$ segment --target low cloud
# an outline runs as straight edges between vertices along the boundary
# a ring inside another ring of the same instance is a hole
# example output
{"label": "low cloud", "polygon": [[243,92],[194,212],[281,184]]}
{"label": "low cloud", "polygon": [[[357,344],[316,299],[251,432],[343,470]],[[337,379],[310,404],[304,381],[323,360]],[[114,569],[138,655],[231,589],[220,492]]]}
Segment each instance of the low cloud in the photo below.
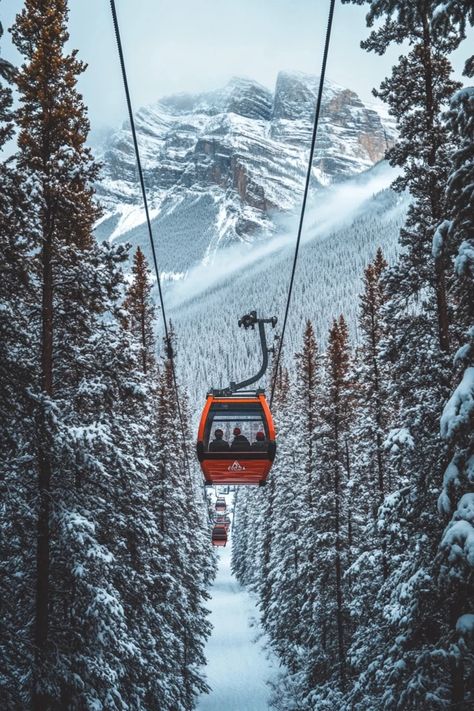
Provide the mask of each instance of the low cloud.
{"label": "low cloud", "polygon": [[[254,243],[237,244],[217,251],[209,262],[197,265],[189,270],[183,279],[172,284],[167,291],[167,300],[171,307],[177,307],[228,280],[235,274],[259,264],[269,257],[287,249],[289,255],[294,251],[297,228],[297,217],[281,218],[280,230],[276,236],[263,240],[256,239]],[[389,187],[399,172],[385,163],[381,163],[372,170],[365,174],[333,186],[316,194],[306,213],[302,236],[302,243],[325,238],[337,229],[345,226],[364,213],[373,195]]]}

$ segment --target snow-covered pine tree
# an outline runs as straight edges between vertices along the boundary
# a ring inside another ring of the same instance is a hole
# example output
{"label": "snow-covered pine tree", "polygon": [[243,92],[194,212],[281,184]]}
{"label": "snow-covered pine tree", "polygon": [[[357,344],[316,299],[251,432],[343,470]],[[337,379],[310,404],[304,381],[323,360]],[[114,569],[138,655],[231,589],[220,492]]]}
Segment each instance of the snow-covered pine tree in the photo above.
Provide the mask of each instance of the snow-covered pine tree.
{"label": "snow-covered pine tree", "polygon": [[[196,479],[192,475],[183,444],[183,434],[178,412],[171,360],[166,358],[160,374],[156,428],[156,470],[150,488],[157,528],[156,551],[164,565],[155,593],[155,606],[166,622],[161,632],[168,646],[167,655],[161,659],[162,677],[156,679],[156,684],[163,684],[164,679],[170,688],[159,707],[171,711],[177,708],[185,710],[194,708],[196,695],[209,689],[199,670],[205,662],[204,644],[210,630],[204,603],[207,598],[206,586],[212,577],[213,568],[208,526],[204,516],[192,514],[202,493],[195,488]],[[175,339],[170,327],[170,339]]]}
{"label": "snow-covered pine tree", "polygon": [[302,351],[296,354],[296,378],[294,390],[294,396],[298,405],[294,424],[298,434],[301,463],[303,469],[301,479],[301,526],[302,530],[301,547],[303,552],[300,579],[302,599],[301,620],[302,637],[306,650],[305,670],[307,674],[306,691],[310,690],[319,680],[320,675],[322,648],[322,621],[316,614],[320,592],[318,576],[321,522],[320,513],[321,478],[322,474],[320,453],[318,449],[323,431],[321,416],[322,403],[321,382],[323,378],[321,357],[318,350],[312,323],[308,320],[304,331]]}
{"label": "snow-covered pine tree", "polygon": [[[367,592],[371,589],[373,594],[379,589],[380,577],[374,567],[379,567],[379,573],[387,577],[387,563],[384,551],[385,544],[377,532],[377,511],[390,487],[390,470],[387,465],[384,442],[389,420],[387,397],[388,375],[381,357],[381,343],[386,327],[383,317],[383,307],[385,298],[382,281],[382,274],[387,265],[380,248],[373,259],[364,270],[364,290],[360,297],[358,328],[359,341],[354,360],[354,414],[351,426],[354,456],[354,463],[349,481],[351,501],[355,504],[353,516],[350,520],[351,559],[358,560],[354,582],[356,586],[360,583]],[[369,607],[360,605],[360,600],[356,600],[355,608],[364,614],[369,614]],[[365,561],[370,567],[370,571],[361,572]]]}
{"label": "snow-covered pine tree", "polygon": [[235,493],[234,502],[234,511],[232,537],[232,555],[231,568],[238,581],[243,585],[247,585],[252,582],[250,576],[249,554],[253,533],[253,521],[251,521],[249,509],[250,503],[250,496],[252,493],[248,487],[239,487]]}
{"label": "snow-covered pine tree", "polygon": [[[153,606],[154,589],[159,584],[162,562],[153,550],[156,530],[149,493],[149,481],[153,470],[154,424],[153,398],[136,361],[136,349],[116,319],[110,318],[114,310],[120,315],[118,305],[123,285],[118,280],[112,304],[102,319],[97,319],[88,344],[81,344],[81,380],[71,396],[72,406],[68,413],[68,427],[63,432],[60,462],[64,481],[56,482],[54,492],[58,512],[52,511],[52,520],[59,525],[52,549],[51,597],[66,616],[67,626],[54,632],[53,642],[61,654],[51,673],[61,689],[61,702],[65,708],[73,708],[82,703],[108,706],[114,709],[126,707],[152,707],[161,697],[151,697],[158,662],[169,649],[159,636],[163,621]],[[107,291],[120,275],[117,263],[116,272],[104,286]],[[113,248],[101,247],[110,251],[110,268],[118,260]],[[102,258],[100,273],[103,278],[108,260]]]}
{"label": "snow-covered pine tree", "polygon": [[452,157],[452,166],[447,187],[447,219],[442,222],[433,240],[436,249],[443,240],[446,249],[453,258],[455,279],[453,289],[456,306],[453,323],[459,342],[454,364],[457,385],[444,408],[441,419],[441,434],[450,444],[451,459],[444,473],[443,486],[438,505],[440,513],[451,518],[441,540],[441,551],[438,557],[438,578],[443,606],[447,613],[448,622],[437,645],[449,659],[451,676],[451,704],[468,707],[474,703],[474,616],[472,606],[474,595],[473,569],[474,565],[474,218],[472,209],[474,198],[474,86],[457,91],[451,102],[448,118],[451,129],[458,138],[458,143]]}
{"label": "snow-covered pine tree", "polygon": [[[36,708],[47,708],[50,702],[48,660],[52,649],[50,635],[50,617],[52,606],[50,595],[52,483],[55,468],[54,441],[59,436],[58,417],[54,401],[57,387],[70,380],[78,339],[83,336],[84,311],[94,305],[81,297],[85,291],[80,280],[79,253],[91,250],[93,225],[99,213],[91,198],[91,183],[97,176],[97,168],[85,143],[89,126],[81,98],[75,88],[77,76],[85,69],[74,54],[64,56],[63,49],[68,37],[66,29],[67,10],[65,0],[57,0],[47,6],[38,0],[27,0],[12,29],[13,42],[26,60],[15,77],[20,99],[20,106],[16,115],[19,130],[17,166],[34,185],[37,192],[34,217],[38,244],[41,254],[39,275],[41,295],[40,342],[40,377],[38,398],[36,455],[39,499],[36,548],[35,659],[33,702]],[[68,334],[58,328],[59,313],[64,324],[71,318]],[[61,368],[67,361],[69,368]],[[58,360],[58,350],[63,357]]]}
{"label": "snow-covered pine tree", "polygon": [[[186,609],[183,630],[184,660],[183,673],[183,687],[186,692],[186,700],[189,709],[194,709],[197,695],[202,692],[210,690],[202,673],[206,663],[204,647],[212,628],[207,618],[209,613],[205,605],[210,596],[208,589],[216,573],[216,560],[213,553],[209,533],[209,521],[201,471],[194,458],[189,458],[189,446],[182,450],[179,460],[182,471],[187,471],[185,494],[185,508],[184,515],[187,526],[188,544],[186,554],[184,573],[184,584],[186,588]],[[187,392],[180,388],[179,393],[180,404],[183,420],[181,431],[188,445],[192,440],[189,425],[191,419]],[[170,330],[173,341],[174,358],[176,354],[176,338],[171,322]]]}
{"label": "snow-covered pine tree", "polygon": [[443,248],[432,250],[433,237],[445,213],[445,192],[453,134],[442,113],[458,84],[452,80],[448,55],[457,48],[464,36],[460,15],[448,17],[446,22],[435,22],[439,1],[369,0],[368,25],[377,27],[362,45],[368,50],[382,55],[390,44],[406,42],[409,47],[376,93],[388,104],[390,113],[396,118],[400,136],[387,155],[391,163],[404,169],[394,185],[396,189],[409,191],[413,200],[401,236],[403,251],[397,264],[388,270],[383,284],[388,298],[384,310],[388,331],[383,348],[386,366],[390,370],[389,405],[396,415],[386,444],[395,455],[398,482],[380,510],[379,524],[385,536],[389,574],[374,605],[373,636],[367,635],[366,661],[360,665],[368,670],[362,673],[350,699],[355,708],[366,708],[367,699],[390,708],[448,708],[451,693],[449,675],[441,658],[431,654],[445,622],[437,596],[433,565],[441,532],[434,508],[438,479],[449,461],[449,454],[439,435],[438,420],[442,404],[447,395],[450,377],[449,352],[452,347],[454,302],[447,299],[452,294],[448,252]]}
{"label": "snow-covered pine tree", "polygon": [[[389,374],[382,357],[382,343],[389,325],[384,321],[383,310],[385,298],[382,274],[387,266],[380,248],[373,259],[364,270],[364,290],[360,296],[359,317],[359,341],[354,360],[354,411],[351,429],[351,436],[353,440],[354,462],[351,473],[350,500],[354,511],[352,532],[352,562],[347,574],[351,582],[348,600],[353,632],[352,641],[347,653],[351,663],[351,675],[355,676],[367,667],[368,661],[367,653],[375,636],[373,626],[373,609],[382,584],[392,566],[392,560],[387,560],[385,535],[378,527],[379,509],[390,490],[393,477],[387,461],[385,439],[391,416],[388,400]],[[371,708],[372,699],[368,695],[364,697],[367,707]]]}
{"label": "snow-covered pine tree", "polygon": [[[16,709],[27,703],[28,699],[18,687],[18,678],[27,678],[32,665],[32,650],[29,633],[34,601],[32,571],[34,564],[34,550],[31,544],[31,533],[35,525],[35,489],[31,476],[31,450],[28,445],[33,435],[34,427],[31,416],[33,405],[30,395],[32,383],[31,361],[34,357],[33,343],[29,329],[32,311],[35,307],[35,292],[30,277],[34,242],[30,233],[28,201],[34,197],[11,158],[0,162],[0,429],[0,530],[0,656],[2,660],[0,676],[0,703],[2,707]],[[12,138],[14,129],[11,83],[15,73],[15,67],[0,57],[0,150]],[[3,28],[0,23],[0,40],[3,34]]]}
{"label": "snow-covered pine tree", "polygon": [[153,327],[155,311],[151,298],[151,286],[148,265],[142,250],[138,247],[134,255],[132,270],[133,278],[127,290],[123,306],[125,313],[124,324],[133,334],[136,341],[140,344],[139,359],[140,366],[145,374],[156,365],[156,348]]}
{"label": "snow-covered pine tree", "polygon": [[301,441],[301,448],[304,459],[304,469],[306,476],[305,492],[307,497],[307,508],[310,513],[314,506],[314,488],[311,478],[314,467],[316,444],[316,429],[318,421],[317,410],[317,399],[320,376],[319,372],[318,349],[311,320],[307,320],[303,338],[303,346],[301,352],[296,355],[296,371],[297,377],[295,395],[299,404],[300,417],[296,424]]}
{"label": "snow-covered pine tree", "polygon": [[[261,604],[262,620],[265,628],[277,653],[292,673],[300,669],[303,656],[301,611],[303,600],[303,592],[300,578],[305,561],[302,546],[302,537],[303,529],[301,517],[304,504],[302,496],[302,485],[304,474],[302,458],[300,454],[300,437],[294,426],[298,407],[294,393],[290,393],[288,401],[279,411],[276,423],[278,430],[278,455],[272,468],[271,475],[274,480],[272,495],[273,517],[271,523],[273,534],[267,567],[268,574],[265,583],[272,589],[271,598],[267,597],[267,602]],[[262,525],[267,526],[269,521],[265,521]]]}
{"label": "snow-covered pine tree", "polygon": [[272,552],[272,548],[275,535],[275,501],[276,485],[275,478],[270,471],[266,488],[258,492],[259,503],[259,516],[258,545],[257,549],[258,555],[257,559],[255,580],[253,581],[252,588],[259,596],[260,607],[261,611],[267,610],[272,600],[273,593],[270,578],[270,568]]}
{"label": "snow-covered pine tree", "polygon": [[[286,412],[279,426],[282,442],[280,446],[281,466],[276,462],[272,471],[275,481],[273,505],[274,530],[268,575],[272,594],[268,603],[262,606],[262,619],[277,654],[284,662],[288,672],[276,684],[272,702],[277,709],[296,708],[303,710],[317,708],[339,708],[343,698],[345,674],[346,613],[343,590],[345,583],[343,574],[347,558],[346,509],[344,496],[348,470],[346,440],[349,433],[350,415],[349,351],[347,327],[342,317],[332,324],[324,370],[320,362],[311,325],[307,322],[302,351],[297,357],[297,380],[291,389]],[[308,469],[308,428],[312,431],[313,443],[311,470]]]}
{"label": "snow-covered pine tree", "polygon": [[[140,347],[131,331],[122,329],[119,322],[125,312],[117,306],[123,291],[122,266],[127,257],[125,248],[95,243],[91,232],[99,211],[93,201],[92,184],[98,169],[85,145],[88,127],[85,109],[76,88],[77,75],[85,68],[74,53],[65,54],[67,2],[28,0],[13,29],[13,40],[26,59],[16,77],[20,101],[17,117],[19,129],[16,164],[35,200],[31,200],[26,249],[31,263],[30,279],[40,308],[29,312],[30,354],[42,354],[36,362],[30,357],[31,382],[29,390],[36,405],[26,449],[29,481],[37,483],[37,492],[17,514],[30,533],[36,529],[26,514],[37,516],[37,546],[12,537],[8,572],[15,570],[18,585],[17,610],[9,636],[28,660],[20,665],[12,644],[8,645],[2,686],[10,708],[63,709],[102,707],[113,711],[126,708],[191,709],[194,696],[204,685],[198,672],[207,628],[201,602],[205,595],[207,550],[193,548],[182,570],[191,572],[192,585],[181,585],[172,578],[173,551],[163,546],[150,486],[159,468],[153,388],[135,359]],[[191,616],[199,634],[187,623],[181,635],[173,636],[168,620],[174,613]],[[157,593],[165,584],[176,593],[156,606]],[[186,521],[188,510],[181,506],[178,517]],[[36,568],[29,559],[36,554]]]}
{"label": "snow-covered pine tree", "polygon": [[324,564],[330,584],[324,595],[320,617],[325,619],[327,640],[326,651],[329,663],[327,673],[331,676],[337,671],[335,678],[343,689],[346,682],[346,674],[347,618],[345,609],[343,577],[347,563],[347,533],[344,525],[345,507],[344,492],[348,471],[347,438],[350,424],[351,394],[349,379],[350,358],[347,326],[342,314],[338,320],[334,320],[329,332],[325,381],[325,389],[321,411],[324,430],[320,448],[322,460],[322,490],[320,520],[325,521],[327,528],[323,529],[329,537],[332,550],[327,551],[324,563],[317,560],[316,565]]}
{"label": "snow-covered pine tree", "polygon": [[383,54],[392,43],[407,42],[411,48],[392,69],[392,75],[384,80],[374,94],[388,103],[390,113],[397,121],[398,139],[386,155],[392,165],[404,167],[404,171],[393,183],[394,190],[402,191],[408,188],[415,201],[409,208],[406,224],[401,233],[401,243],[405,250],[389,277],[394,292],[414,301],[427,286],[433,291],[434,303],[425,298],[424,310],[430,308],[438,326],[438,341],[440,349],[445,352],[449,349],[449,319],[445,279],[446,261],[441,253],[433,260],[431,253],[431,245],[434,232],[443,216],[444,187],[447,177],[450,135],[442,119],[442,113],[450,97],[459,84],[451,79],[451,66],[447,57],[460,43],[462,36],[457,30],[459,23],[453,20],[441,27],[432,21],[438,0],[343,0],[360,4],[367,3],[371,6],[366,20],[369,27],[381,20],[379,25],[361,45],[365,50]]}
{"label": "snow-covered pine tree", "polygon": [[382,309],[385,302],[385,296],[381,277],[387,264],[380,249],[378,249],[375,258],[364,270],[364,290],[360,298],[359,327],[360,342],[358,352],[359,366],[357,370],[357,384],[356,393],[358,408],[355,429],[357,439],[362,442],[367,478],[371,483],[375,500],[382,501],[385,493],[389,491],[389,478],[386,470],[385,455],[383,442],[388,420],[387,406],[386,402],[388,377],[381,359],[381,341],[386,327],[383,320]]}
{"label": "snow-covered pine tree", "polygon": [[[126,672],[131,667],[134,632],[128,595],[134,570],[128,559],[130,528],[144,526],[142,517],[131,511],[133,497],[142,499],[145,485],[143,456],[147,431],[138,376],[133,371],[131,355],[114,315],[122,281],[121,267],[127,255],[123,248],[99,247],[92,238],[92,227],[99,213],[92,199],[92,182],[98,171],[85,144],[88,128],[85,109],[75,87],[77,74],[84,68],[74,55],[65,55],[67,8],[65,2],[46,3],[28,2],[13,28],[14,41],[27,60],[16,76],[20,99],[17,165],[36,192],[32,218],[31,237],[37,240],[38,251],[32,270],[42,307],[30,321],[30,333],[37,339],[34,350],[41,353],[40,362],[32,364],[35,374],[36,419],[38,435],[29,442],[30,452],[36,453],[40,508],[38,518],[35,630],[33,677],[18,687],[18,697],[40,709],[102,704],[114,709],[133,704],[142,692]],[[133,490],[130,486],[130,472],[134,472]],[[28,564],[21,560],[20,570]]]}

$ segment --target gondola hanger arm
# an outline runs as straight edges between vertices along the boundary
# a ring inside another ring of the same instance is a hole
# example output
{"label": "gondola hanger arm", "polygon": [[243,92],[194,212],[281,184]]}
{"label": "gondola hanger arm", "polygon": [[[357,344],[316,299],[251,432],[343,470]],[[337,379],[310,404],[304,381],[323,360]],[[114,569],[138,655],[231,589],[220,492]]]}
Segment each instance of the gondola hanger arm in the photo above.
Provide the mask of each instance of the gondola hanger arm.
{"label": "gondola hanger arm", "polygon": [[210,391],[213,396],[220,397],[232,396],[235,393],[245,388],[258,381],[266,372],[268,365],[268,354],[274,352],[273,348],[268,348],[265,329],[265,324],[269,324],[274,328],[277,322],[277,317],[265,318],[258,318],[256,310],[242,316],[238,321],[238,325],[246,330],[250,329],[255,330],[256,324],[258,327],[263,359],[262,365],[257,374],[252,377],[237,383],[231,382],[227,388],[219,389],[213,389]]}

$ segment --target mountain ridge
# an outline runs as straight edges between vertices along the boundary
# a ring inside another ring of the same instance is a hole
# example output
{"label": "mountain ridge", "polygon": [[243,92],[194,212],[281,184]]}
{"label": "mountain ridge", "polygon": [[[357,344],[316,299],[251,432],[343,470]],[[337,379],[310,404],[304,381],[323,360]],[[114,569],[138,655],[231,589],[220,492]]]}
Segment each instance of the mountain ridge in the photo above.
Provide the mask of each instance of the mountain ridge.
{"label": "mountain ridge", "polygon": [[[200,261],[209,259],[214,250],[235,242],[250,241],[274,234],[276,228],[274,214],[293,211],[299,203],[303,188],[319,78],[301,73],[279,72],[273,92],[252,79],[234,77],[222,88],[194,94],[182,93],[164,97],[153,105],[136,111],[136,122],[150,208],[157,232],[176,232],[177,249],[182,241],[183,224],[191,222],[194,209],[200,232],[191,229],[190,239],[199,242],[199,249],[193,250],[193,259]],[[353,91],[326,80],[318,142],[313,169],[313,189],[340,181],[368,169],[382,157],[393,132],[374,109],[366,106]],[[96,189],[106,212],[96,228],[100,239],[121,239],[127,235],[135,242],[136,230],[144,221],[130,130],[127,121],[110,138],[102,150],[103,178]]]}

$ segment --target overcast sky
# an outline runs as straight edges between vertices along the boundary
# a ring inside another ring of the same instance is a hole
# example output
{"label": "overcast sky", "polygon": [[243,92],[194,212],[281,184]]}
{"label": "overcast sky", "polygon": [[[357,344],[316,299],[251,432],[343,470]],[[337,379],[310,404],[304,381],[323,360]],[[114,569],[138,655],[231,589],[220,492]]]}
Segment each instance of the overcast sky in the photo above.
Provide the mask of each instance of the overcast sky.
{"label": "overcast sky", "polygon": [[[232,76],[247,76],[272,88],[279,70],[296,70],[319,74],[329,0],[116,0],[134,108],[155,102],[160,96],[181,91],[195,91],[220,87]],[[90,66],[79,82],[95,129],[119,125],[125,117],[126,110],[108,0],[70,0],[70,46],[79,49],[79,55]],[[371,97],[371,91],[389,72],[400,51],[395,47],[383,58],[360,50],[359,43],[367,34],[365,23],[366,7],[342,5],[337,2],[327,73],[329,78],[356,91],[364,100]],[[0,16],[5,28],[9,28],[23,4],[22,0],[0,0]],[[17,63],[18,57],[10,41],[9,32],[4,33],[1,55]],[[468,51],[466,44],[453,58],[458,76]]]}

